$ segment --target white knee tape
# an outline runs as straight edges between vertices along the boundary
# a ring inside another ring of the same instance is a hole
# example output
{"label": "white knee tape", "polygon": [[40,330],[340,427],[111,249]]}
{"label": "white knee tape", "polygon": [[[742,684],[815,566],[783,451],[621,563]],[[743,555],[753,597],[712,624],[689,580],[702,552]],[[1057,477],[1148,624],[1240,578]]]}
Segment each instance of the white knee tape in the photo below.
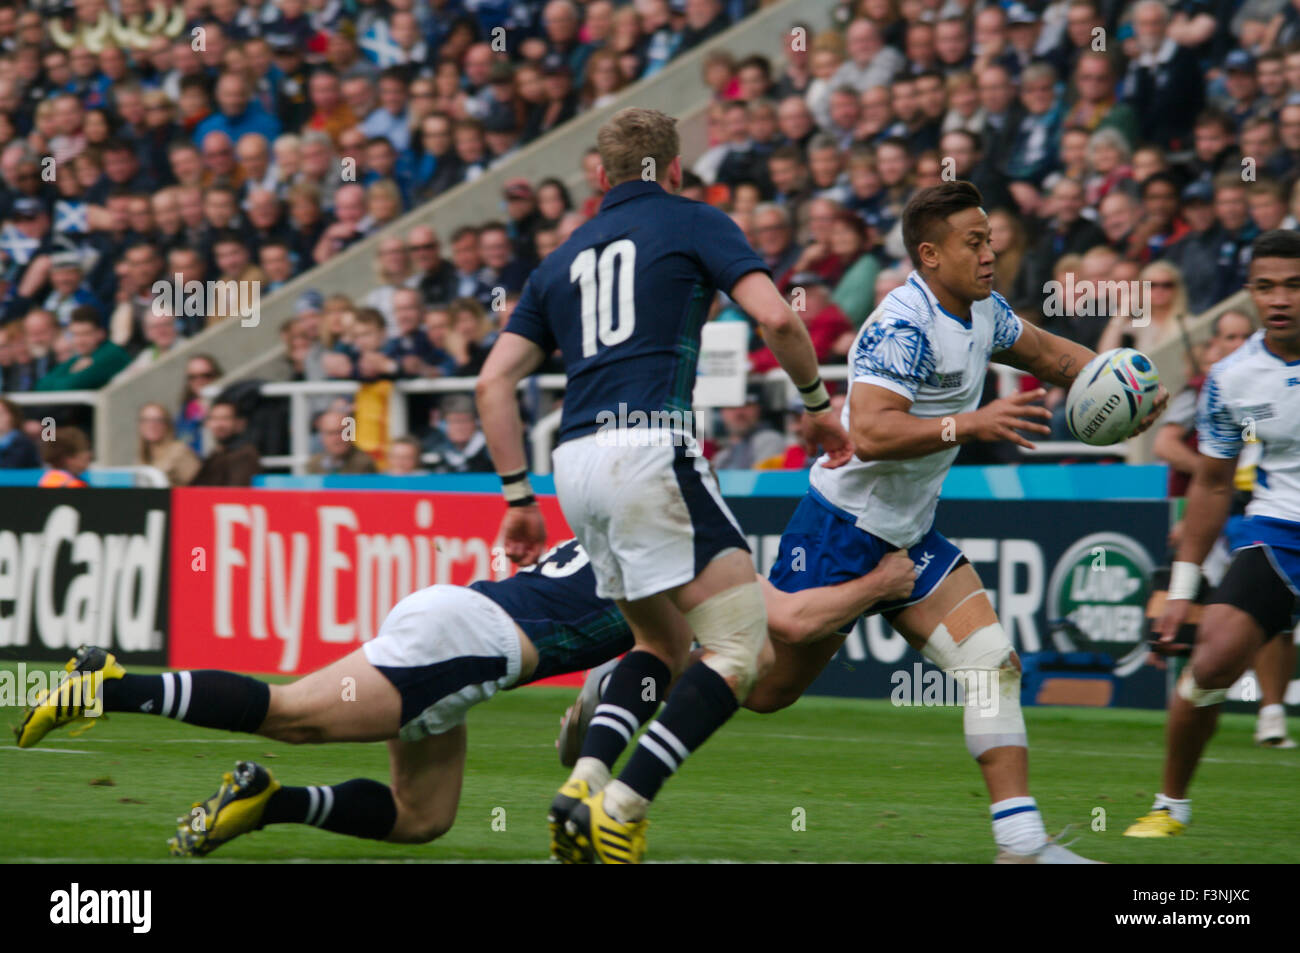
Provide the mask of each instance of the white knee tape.
{"label": "white knee tape", "polygon": [[976,759],[989,749],[1006,746],[1027,747],[1027,734],[1020,702],[1021,674],[1012,657],[1013,649],[1000,623],[996,622],[974,629],[958,644],[942,622],[932,633],[921,653],[957,680],[965,695],[964,728],[968,749]]}
{"label": "white knee tape", "polygon": [[725,678],[737,678],[738,695],[743,698],[756,677],[759,652],[767,638],[767,621],[761,585],[757,581],[731,588],[706,600],[686,614],[686,619],[700,645],[711,654],[703,662]]}
{"label": "white knee tape", "polygon": [[1196,707],[1207,707],[1220,704],[1225,700],[1228,694],[1228,689],[1204,689],[1197,685],[1190,663],[1184,669],[1177,683],[1176,688],[1178,695],[1185,700],[1190,702]]}

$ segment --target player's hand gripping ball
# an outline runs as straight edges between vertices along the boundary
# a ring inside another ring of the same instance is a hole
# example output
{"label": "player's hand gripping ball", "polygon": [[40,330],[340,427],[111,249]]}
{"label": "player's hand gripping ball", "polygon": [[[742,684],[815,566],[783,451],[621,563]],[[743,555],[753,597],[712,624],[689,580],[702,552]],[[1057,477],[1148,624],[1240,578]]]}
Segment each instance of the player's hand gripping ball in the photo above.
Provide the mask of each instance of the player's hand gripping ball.
{"label": "player's hand gripping ball", "polygon": [[1066,401],[1066,422],[1071,434],[1084,443],[1096,446],[1112,445],[1133,436],[1156,406],[1160,387],[1159,374],[1154,364],[1147,356],[1132,348],[1118,348],[1100,354],[1087,364],[1071,386]]}

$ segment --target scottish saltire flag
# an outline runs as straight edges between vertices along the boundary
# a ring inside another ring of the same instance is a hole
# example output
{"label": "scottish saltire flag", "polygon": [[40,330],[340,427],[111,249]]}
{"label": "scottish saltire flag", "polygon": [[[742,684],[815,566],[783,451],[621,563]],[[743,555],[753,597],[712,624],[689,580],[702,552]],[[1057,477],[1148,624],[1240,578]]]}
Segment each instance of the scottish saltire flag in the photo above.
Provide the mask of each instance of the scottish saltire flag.
{"label": "scottish saltire flag", "polygon": [[57,200],[54,207],[54,231],[58,233],[73,234],[83,234],[89,232],[88,216],[89,206],[85,201]]}
{"label": "scottish saltire flag", "polygon": [[364,54],[381,69],[407,63],[406,53],[393,39],[387,23],[381,20],[377,20],[363,35],[359,45]]}
{"label": "scottish saltire flag", "polygon": [[0,233],[0,251],[16,264],[23,266],[27,265],[41,245],[41,241],[23,234],[15,225],[7,224]]}

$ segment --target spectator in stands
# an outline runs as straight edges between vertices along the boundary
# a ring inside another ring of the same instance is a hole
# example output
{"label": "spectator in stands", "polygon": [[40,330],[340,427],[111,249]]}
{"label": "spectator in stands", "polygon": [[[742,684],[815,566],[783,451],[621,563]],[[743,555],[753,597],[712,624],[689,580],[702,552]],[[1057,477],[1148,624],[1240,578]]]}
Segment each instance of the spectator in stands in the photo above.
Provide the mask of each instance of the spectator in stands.
{"label": "spectator in stands", "polygon": [[200,452],[202,426],[207,413],[206,401],[200,394],[202,389],[217,382],[223,373],[219,364],[209,355],[203,354],[188,358],[185,369],[185,381],[179,402],[175,425],[176,434],[196,452]]}
{"label": "spectator in stands", "polygon": [[160,359],[173,351],[181,339],[179,333],[177,319],[171,314],[170,307],[161,306],[157,309],[149,311],[144,320],[145,329],[144,336],[148,343],[128,366],[126,372],[133,373],[147,369]]}
{"label": "spectator in stands", "polygon": [[394,476],[409,476],[422,475],[429,472],[421,467],[421,448],[418,440],[410,436],[401,436],[390,442],[386,454],[386,474]]}
{"label": "spectator in stands", "polygon": [[170,486],[188,486],[200,470],[200,462],[194,451],[185,443],[176,437],[171,416],[162,404],[150,401],[140,407],[137,418],[138,430],[138,450],[136,464],[154,467],[165,473]]}
{"label": "spectator in stands", "polygon": [[52,369],[36,382],[35,389],[41,391],[96,390],[103,386],[130,363],[130,356],[126,351],[106,339],[100,316],[93,308],[81,307],[73,312],[69,326],[73,355]]}
{"label": "spectator in stands", "polygon": [[1216,301],[1220,301],[1244,287],[1248,276],[1250,246],[1259,231],[1250,219],[1246,186],[1237,172],[1225,172],[1215,177],[1213,184],[1216,224],[1212,239],[1217,249],[1215,265],[1216,283],[1212,297]]}
{"label": "spectator in stands", "polygon": [[[1045,64],[1035,63],[1025,68],[1020,77],[1020,100],[1024,113],[1014,133],[1005,171],[1011,181],[1039,187],[1057,164],[1064,112],[1055,92],[1056,78],[1053,69]],[[1027,204],[1020,198],[1021,193],[1013,190],[1023,210]]]}
{"label": "spectator in stands", "polygon": [[445,303],[455,297],[457,279],[454,266],[440,255],[440,243],[437,233],[429,226],[417,226],[406,234],[406,247],[412,263],[415,280],[426,304]]}
{"label": "spectator in stands", "polygon": [[860,93],[870,88],[890,84],[903,67],[904,57],[897,48],[885,45],[885,39],[879,27],[866,17],[851,22],[845,31],[845,42],[848,60],[841,65],[831,79],[830,84],[833,89],[848,84]]}
{"label": "spectator in stands", "polygon": [[1170,9],[1160,0],[1139,0],[1131,13],[1136,42],[1136,54],[1130,59],[1123,84],[1124,98],[1142,120],[1144,138],[1172,151],[1178,151],[1190,144],[1193,123],[1204,102],[1204,85],[1196,51],[1170,35]]}
{"label": "spectator in stands", "polygon": [[491,472],[492,464],[485,437],[480,429],[472,399],[465,395],[453,395],[443,401],[440,426],[435,426],[424,440],[424,451],[436,455],[429,469],[435,473],[464,473]]}
{"label": "spectator in stands", "polygon": [[312,456],[305,467],[308,474],[365,474],[378,472],[374,460],[354,443],[355,420],[337,412],[331,411],[320,415],[316,422],[316,431],[324,451]]}
{"label": "spectator in stands", "polygon": [[782,275],[790,270],[802,253],[802,248],[793,241],[793,231],[790,213],[779,204],[766,203],[757,207],[754,214],[754,223],[757,240],[756,249],[773,275]]}
{"label": "spectator in stands", "polygon": [[34,443],[23,430],[24,415],[20,406],[11,400],[0,397],[0,469],[38,469],[41,464],[40,456]]}
{"label": "spectator in stands", "polygon": [[93,451],[86,433],[76,426],[59,425],[54,428],[53,439],[42,442],[41,453],[46,469],[38,484],[41,488],[79,488],[88,486],[84,476],[93,459]]}
{"label": "spectator in stands", "polygon": [[1188,353],[1192,350],[1185,325],[1189,317],[1186,293],[1181,274],[1175,266],[1165,261],[1158,261],[1145,266],[1138,278],[1142,283],[1138,302],[1132,302],[1129,311],[1115,314],[1108,323],[1098,342],[1097,350],[1101,352],[1117,347],[1133,347],[1147,353],[1169,341],[1181,338]]}
{"label": "spectator in stands", "polygon": [[1113,58],[1106,52],[1092,50],[1085,45],[1085,51],[1079,55],[1073,73],[1076,100],[1064,120],[1065,126],[1077,126],[1091,133],[1111,127],[1122,135],[1131,149],[1140,139],[1138,118],[1130,104],[1118,101],[1116,95],[1117,71]]}
{"label": "spectator in stands", "polygon": [[870,227],[857,215],[842,209],[836,215],[830,229],[828,241],[830,250],[844,265],[841,276],[835,285],[831,300],[843,313],[855,328],[860,327],[874,308],[874,288],[880,269],[879,260],[870,251],[873,241]]}
{"label": "spectator in stands", "polygon": [[243,74],[233,71],[225,71],[216,83],[215,92],[217,111],[198,124],[194,133],[194,140],[201,145],[209,132],[218,131],[224,133],[232,143],[251,133],[259,134],[268,142],[274,140],[281,132],[281,124],[275,117],[266,113],[257,99],[252,97],[248,82]]}
{"label": "spectator in stands", "polygon": [[30,312],[22,319],[21,336],[26,356],[24,360],[15,362],[6,376],[5,389],[11,391],[29,391],[35,389],[36,382],[51,371],[57,365],[54,348],[59,332],[58,324],[54,315],[47,311],[39,309]]}
{"label": "spectator in stands", "polygon": [[478,228],[467,225],[457,229],[451,236],[452,255],[451,260],[455,270],[454,296],[458,298],[473,298],[485,305],[491,304],[492,288],[481,278],[482,264]]}
{"label": "spectator in stands", "polygon": [[487,311],[478,300],[471,298],[458,298],[449,305],[452,331],[447,340],[447,348],[457,361],[456,376],[477,376],[495,339]]}
{"label": "spectator in stands", "polygon": [[745,405],[737,407],[723,407],[720,412],[725,431],[722,445],[713,456],[712,462],[715,469],[750,469],[761,462],[784,453],[786,443],[782,435],[762,420],[762,392],[760,386],[751,386],[747,392]]}
{"label": "spectator in stands", "polygon": [[398,289],[407,288],[416,280],[407,250],[407,246],[400,237],[392,236],[380,240],[374,263],[378,280],[377,284],[363,299],[366,305],[379,311],[386,321],[388,335],[396,334],[398,329],[393,314],[393,297]]}
{"label": "spectator in stands", "polygon": [[204,458],[190,486],[251,486],[253,477],[260,471],[260,455],[254,444],[245,438],[246,418],[234,400],[217,399],[205,414],[205,425],[215,448]]}
{"label": "spectator in stands", "polygon": [[338,189],[334,197],[333,223],[324,229],[314,251],[314,259],[319,265],[366,236],[367,228],[364,222],[366,215],[366,191],[358,184],[345,184]]}
{"label": "spectator in stands", "polygon": [[43,303],[43,309],[55,314],[60,324],[67,325],[73,312],[80,307],[90,307],[98,313],[103,311],[102,304],[84,280],[84,268],[80,253],[74,251],[64,251],[50,255],[49,284],[51,289]]}
{"label": "spectator in stands", "polygon": [[501,292],[520,292],[536,264],[531,255],[524,258],[516,253],[509,236],[507,227],[502,222],[494,221],[483,225],[479,232],[480,256],[483,263],[481,279],[493,289],[493,308],[499,307]]}
{"label": "spectator in stands", "polygon": [[[831,287],[825,278],[815,271],[795,273],[790,280],[787,295],[791,305],[804,321],[820,363],[832,363],[846,355],[853,336],[853,326],[842,310],[831,300]],[[766,372],[780,366],[770,348],[764,347],[750,354],[750,370],[756,372]]]}

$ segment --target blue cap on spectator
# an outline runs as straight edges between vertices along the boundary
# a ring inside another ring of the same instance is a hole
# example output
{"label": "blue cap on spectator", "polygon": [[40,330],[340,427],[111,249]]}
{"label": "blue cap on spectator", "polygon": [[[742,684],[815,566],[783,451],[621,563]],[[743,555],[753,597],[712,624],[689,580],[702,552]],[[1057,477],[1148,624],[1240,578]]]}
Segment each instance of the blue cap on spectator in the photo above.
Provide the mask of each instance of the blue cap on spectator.
{"label": "blue cap on spectator", "polygon": [[1213,202],[1213,190],[1211,184],[1202,180],[1198,180],[1188,185],[1182,190],[1181,197],[1183,203],[1196,202],[1209,203]]}
{"label": "blue cap on spectator", "polygon": [[674,14],[684,14],[686,9],[686,0],[669,0],[670,12]]}
{"label": "blue cap on spectator", "polygon": [[1236,49],[1229,53],[1224,62],[1224,69],[1229,72],[1247,72],[1254,73],[1256,69],[1256,62],[1253,56],[1247,51],[1243,49]]}
{"label": "blue cap on spectator", "polygon": [[1023,25],[1034,24],[1038,22],[1038,16],[1023,3],[1017,2],[1013,2],[1006,8],[1008,25]]}
{"label": "blue cap on spectator", "polygon": [[39,199],[31,197],[21,197],[14,201],[11,208],[11,217],[16,218],[34,218],[46,213],[45,207]]}
{"label": "blue cap on spectator", "polygon": [[324,302],[323,297],[320,292],[312,289],[299,294],[295,306],[295,313],[299,315],[310,312],[318,312],[322,310]]}

